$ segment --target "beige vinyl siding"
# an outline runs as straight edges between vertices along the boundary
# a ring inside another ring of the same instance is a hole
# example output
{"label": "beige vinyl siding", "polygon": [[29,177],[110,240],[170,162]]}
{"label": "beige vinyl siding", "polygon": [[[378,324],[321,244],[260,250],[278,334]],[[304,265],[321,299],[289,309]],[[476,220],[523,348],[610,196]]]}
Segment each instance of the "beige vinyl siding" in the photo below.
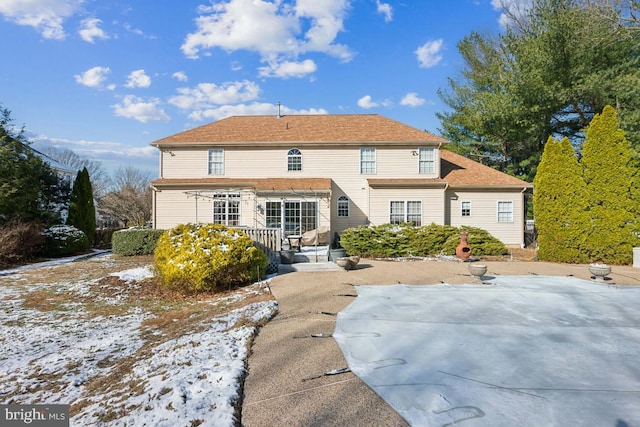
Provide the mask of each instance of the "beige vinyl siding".
{"label": "beige vinyl siding", "polygon": [[[468,225],[484,229],[507,245],[522,245],[524,241],[524,214],[523,197],[521,191],[502,191],[498,192],[484,191],[447,191],[447,199],[450,206],[448,214],[450,218],[450,225],[455,226]],[[499,201],[513,201],[513,222],[498,222],[497,207]],[[471,215],[467,217],[461,217],[461,205],[462,201],[471,201]]]}
{"label": "beige vinyl siding", "polygon": [[[195,190],[192,188],[177,188],[163,189],[159,191],[155,191],[155,205],[161,207],[156,212],[154,228],[165,229],[171,228],[179,224],[200,222],[207,223],[213,221],[213,200],[206,198],[189,196],[186,192]],[[241,193],[240,213],[240,226],[254,226],[255,214],[255,199],[252,194],[245,191]]]}
{"label": "beige vinyl siding", "polygon": [[370,191],[370,201],[371,207],[370,218],[371,224],[378,225],[390,222],[390,201],[422,201],[422,225],[427,225],[433,223],[440,224],[444,224],[444,189],[424,189],[406,188],[402,189],[392,188],[372,188]]}

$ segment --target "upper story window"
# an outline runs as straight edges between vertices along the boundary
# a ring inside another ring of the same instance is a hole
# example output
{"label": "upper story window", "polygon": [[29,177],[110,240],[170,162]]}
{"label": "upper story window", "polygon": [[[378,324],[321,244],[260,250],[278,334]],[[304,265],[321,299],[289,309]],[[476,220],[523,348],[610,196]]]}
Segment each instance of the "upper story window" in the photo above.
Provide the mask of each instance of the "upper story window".
{"label": "upper story window", "polygon": [[435,147],[419,147],[419,173],[424,174],[430,174],[435,173]]}
{"label": "upper story window", "polygon": [[287,157],[287,171],[302,171],[302,155],[300,150],[296,148],[288,150]]}
{"label": "upper story window", "polygon": [[497,222],[513,222],[513,201],[498,201],[497,206]]}
{"label": "upper story window", "polygon": [[220,148],[214,149],[208,149],[208,175],[224,175],[224,149]]}
{"label": "upper story window", "polygon": [[360,174],[376,174],[376,153],[375,148],[368,147],[360,148]]}
{"label": "upper story window", "polygon": [[341,196],[338,198],[337,205],[337,216],[340,217],[349,217],[350,203],[349,198],[345,196]]}
{"label": "upper story window", "polygon": [[462,201],[461,204],[461,216],[464,217],[470,217],[471,215],[471,202],[469,201]]}

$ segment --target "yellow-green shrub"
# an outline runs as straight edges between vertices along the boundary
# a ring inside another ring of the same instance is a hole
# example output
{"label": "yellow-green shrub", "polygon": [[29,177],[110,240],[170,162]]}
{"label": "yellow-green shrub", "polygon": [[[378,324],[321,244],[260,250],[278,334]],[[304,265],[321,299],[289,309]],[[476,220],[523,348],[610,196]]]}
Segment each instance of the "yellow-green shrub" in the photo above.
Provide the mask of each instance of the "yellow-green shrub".
{"label": "yellow-green shrub", "polygon": [[155,267],[164,287],[190,293],[206,291],[218,291],[227,289],[256,280],[264,273],[269,260],[261,250],[254,246],[252,240],[242,231],[216,224],[182,224],[164,232],[158,240],[155,252]]}

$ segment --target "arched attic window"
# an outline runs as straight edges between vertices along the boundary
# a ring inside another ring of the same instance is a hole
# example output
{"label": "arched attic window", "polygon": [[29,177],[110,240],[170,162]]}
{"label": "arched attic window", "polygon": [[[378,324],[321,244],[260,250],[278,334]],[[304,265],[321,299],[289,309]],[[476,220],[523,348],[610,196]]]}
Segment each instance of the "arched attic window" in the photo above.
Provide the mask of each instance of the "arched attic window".
{"label": "arched attic window", "polygon": [[302,155],[300,150],[296,148],[293,148],[288,151],[287,156],[287,171],[302,171]]}

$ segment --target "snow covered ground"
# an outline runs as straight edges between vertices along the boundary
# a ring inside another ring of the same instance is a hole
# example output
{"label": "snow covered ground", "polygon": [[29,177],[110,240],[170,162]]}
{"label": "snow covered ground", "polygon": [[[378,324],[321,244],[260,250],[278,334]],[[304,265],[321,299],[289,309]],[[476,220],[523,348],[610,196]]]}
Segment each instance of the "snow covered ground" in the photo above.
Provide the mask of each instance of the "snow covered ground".
{"label": "snow covered ground", "polygon": [[[81,262],[88,266],[74,273],[68,259],[28,268],[0,271],[0,403],[71,404],[71,426],[233,426],[245,369],[248,345],[258,326],[273,316],[278,304],[270,297],[267,282],[259,283],[227,293],[216,299],[196,298],[157,302],[140,292],[146,280],[154,274],[147,265],[109,273],[107,279],[79,273],[118,267],[112,255],[102,255]],[[37,278],[58,275],[60,281],[42,280]],[[55,270],[67,264],[67,272]],[[72,277],[87,277],[78,281]]]}

